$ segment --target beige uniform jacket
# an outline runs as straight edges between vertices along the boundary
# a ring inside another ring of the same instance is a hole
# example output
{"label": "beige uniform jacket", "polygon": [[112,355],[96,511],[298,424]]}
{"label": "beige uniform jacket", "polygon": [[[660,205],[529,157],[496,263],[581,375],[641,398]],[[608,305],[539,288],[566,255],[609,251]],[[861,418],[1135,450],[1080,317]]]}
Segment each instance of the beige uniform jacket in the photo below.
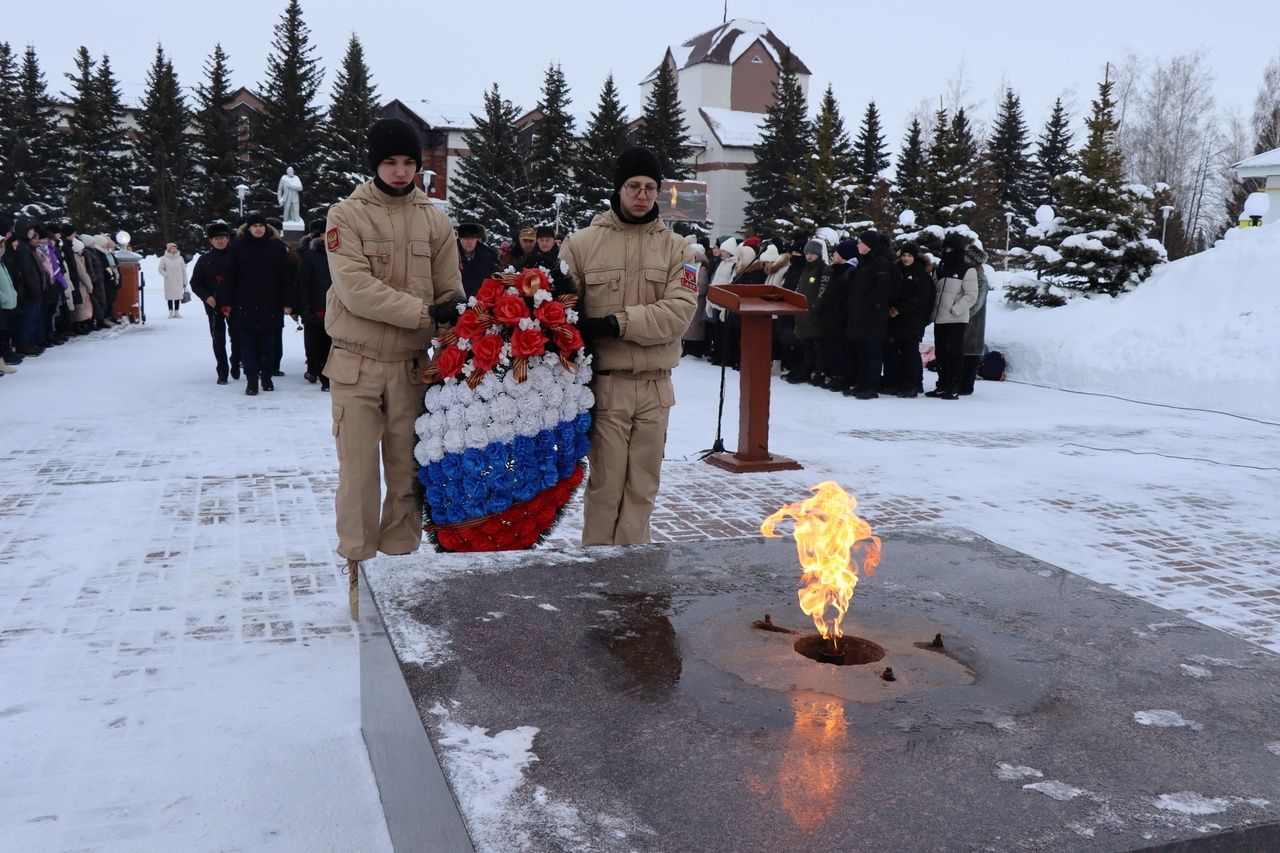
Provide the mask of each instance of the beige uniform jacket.
{"label": "beige uniform jacket", "polygon": [[326,299],[325,328],[336,347],[382,362],[406,361],[426,350],[434,333],[434,323],[420,326],[424,305],[463,299],[455,233],[447,217],[418,189],[403,197],[387,196],[370,181],[359,186],[350,197],[330,208],[325,239],[332,284]]}
{"label": "beige uniform jacket", "polygon": [[584,300],[579,309],[588,317],[617,315],[621,337],[596,340],[594,370],[639,373],[673,369],[679,363],[682,339],[697,305],[696,272],[686,276],[683,265],[694,261],[689,243],[669,230],[660,220],[641,224],[623,223],[612,210],[596,216],[589,227],[570,235],[561,245],[560,256]]}

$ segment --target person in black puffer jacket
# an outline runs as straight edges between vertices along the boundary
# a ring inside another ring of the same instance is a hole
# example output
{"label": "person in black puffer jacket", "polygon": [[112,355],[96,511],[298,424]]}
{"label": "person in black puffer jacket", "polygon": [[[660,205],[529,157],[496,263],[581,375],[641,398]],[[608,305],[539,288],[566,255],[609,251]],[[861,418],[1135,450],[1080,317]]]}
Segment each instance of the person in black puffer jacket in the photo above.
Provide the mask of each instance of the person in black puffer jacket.
{"label": "person in black puffer jacket", "polygon": [[923,259],[921,248],[916,243],[908,242],[899,249],[899,263],[900,283],[891,306],[885,355],[884,384],[886,392],[905,398],[912,398],[923,392],[923,370],[919,347],[936,298],[934,278]]}
{"label": "person in black puffer jacket", "polygon": [[291,310],[287,304],[294,271],[284,244],[259,212],[250,215],[237,234],[237,239],[230,252],[223,296],[219,297],[220,309],[232,318],[240,337],[240,352],[246,380],[246,395],[253,396],[258,393],[260,375],[262,391],[274,391],[271,368],[267,362],[273,351],[272,336],[277,334],[282,315]]}
{"label": "person in black puffer jacket", "polygon": [[302,258],[297,275],[297,288],[298,316],[302,318],[304,326],[304,345],[306,357],[306,371],[303,377],[312,384],[319,379],[321,391],[329,391],[329,379],[321,373],[329,356],[332,342],[324,327],[325,305],[331,280],[324,238],[316,236],[308,245],[308,251],[300,253]]}
{"label": "person in black puffer jacket", "polygon": [[[231,233],[230,227],[220,219],[206,227],[206,234],[211,250],[202,254],[196,262],[190,277],[190,287],[203,304],[209,327],[216,366],[217,384],[227,384],[229,374],[232,379],[240,379],[240,363],[239,344],[233,319],[225,316],[219,309],[220,292],[224,289],[230,254],[229,245]],[[229,361],[227,353],[227,336],[231,337],[231,352]]]}
{"label": "person in black puffer jacket", "polygon": [[855,266],[851,261],[857,256],[856,243],[852,240],[845,240],[836,245],[832,255],[832,263],[823,274],[819,284],[818,311],[822,342],[820,365],[823,387],[841,392],[849,388],[853,373],[850,352],[850,343],[847,336],[849,291]]}
{"label": "person in black puffer jacket", "polygon": [[869,230],[859,235],[857,245],[860,260],[852,278],[848,296],[849,300],[847,333],[856,354],[857,371],[853,388],[845,390],[844,394],[861,399],[877,398],[890,307],[896,274],[892,258],[877,232]]}

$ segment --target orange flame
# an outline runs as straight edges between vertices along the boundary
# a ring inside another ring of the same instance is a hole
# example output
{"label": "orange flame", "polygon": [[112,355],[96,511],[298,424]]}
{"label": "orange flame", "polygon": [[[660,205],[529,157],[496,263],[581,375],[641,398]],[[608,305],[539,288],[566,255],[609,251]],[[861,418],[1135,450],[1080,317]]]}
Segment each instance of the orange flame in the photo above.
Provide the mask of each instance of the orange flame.
{"label": "orange flame", "polygon": [[[811,617],[822,637],[836,644],[843,635],[842,623],[858,582],[858,572],[870,576],[880,561],[881,539],[872,534],[870,525],[855,513],[857,501],[833,481],[825,481],[813,487],[814,497],[783,507],[764,520],[760,529],[763,536],[778,538],[774,528],[789,515],[795,522],[794,536],[803,573],[798,594],[801,609]],[[828,618],[828,608],[834,608],[833,618]]]}

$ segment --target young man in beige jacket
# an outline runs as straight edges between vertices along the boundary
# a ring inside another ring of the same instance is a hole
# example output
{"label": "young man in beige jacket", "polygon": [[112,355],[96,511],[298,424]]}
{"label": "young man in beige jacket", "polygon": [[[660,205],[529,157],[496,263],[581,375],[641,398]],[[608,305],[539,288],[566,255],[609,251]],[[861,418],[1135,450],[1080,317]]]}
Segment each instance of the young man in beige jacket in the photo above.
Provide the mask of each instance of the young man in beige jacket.
{"label": "young man in beige jacket", "polygon": [[[413,493],[417,466],[413,453],[416,420],[424,411],[424,387],[420,378],[437,322],[451,322],[458,317],[457,303],[464,299],[454,231],[449,220],[416,185],[415,176],[421,169],[422,148],[416,131],[403,120],[382,118],[368,130],[369,167],[377,175],[329,210],[325,242],[332,283],[327,295],[324,322],[333,346],[323,372],[331,384],[333,427],[339,464],[336,510],[339,555],[346,557],[352,618],[358,618],[358,564],[378,553],[407,554],[419,548],[422,535],[421,516]],[[385,500],[380,497],[379,464],[386,486]]]}
{"label": "young man in beige jacket", "polygon": [[681,357],[681,340],[697,305],[696,271],[689,242],[670,231],[659,218],[656,197],[662,182],[661,166],[653,152],[638,146],[623,150],[616,162],[611,210],[596,216],[590,226],[567,237],[560,248],[560,260],[582,294],[580,330],[594,352],[592,388],[595,394],[589,456],[590,474],[584,498],[583,545],[623,545],[650,542],[650,519],[658,488],[670,409],[675,402],[671,373]]}

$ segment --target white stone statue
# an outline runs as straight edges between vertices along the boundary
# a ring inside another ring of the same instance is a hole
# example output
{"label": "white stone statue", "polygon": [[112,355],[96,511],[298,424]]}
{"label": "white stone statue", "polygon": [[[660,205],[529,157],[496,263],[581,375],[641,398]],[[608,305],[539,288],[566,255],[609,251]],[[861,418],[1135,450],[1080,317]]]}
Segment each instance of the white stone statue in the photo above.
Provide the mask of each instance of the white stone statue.
{"label": "white stone statue", "polygon": [[286,223],[295,223],[301,221],[300,210],[300,194],[303,188],[303,184],[292,167],[288,167],[285,174],[281,176],[277,189],[277,195],[278,201],[282,208],[282,220]]}

